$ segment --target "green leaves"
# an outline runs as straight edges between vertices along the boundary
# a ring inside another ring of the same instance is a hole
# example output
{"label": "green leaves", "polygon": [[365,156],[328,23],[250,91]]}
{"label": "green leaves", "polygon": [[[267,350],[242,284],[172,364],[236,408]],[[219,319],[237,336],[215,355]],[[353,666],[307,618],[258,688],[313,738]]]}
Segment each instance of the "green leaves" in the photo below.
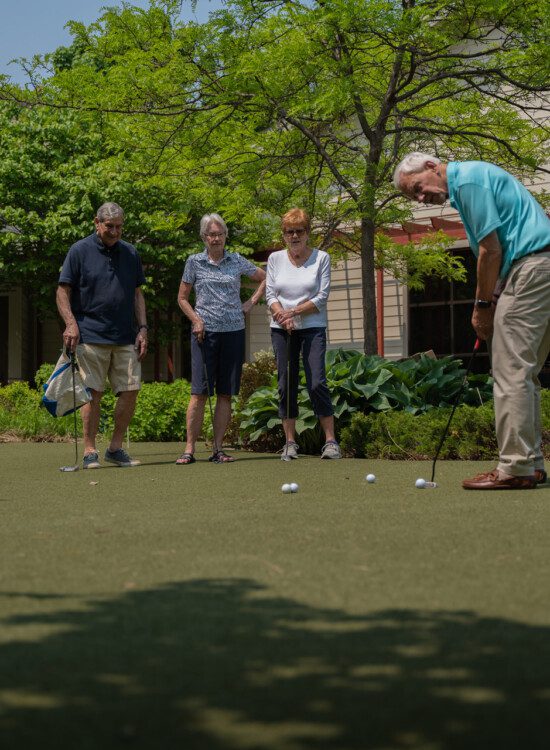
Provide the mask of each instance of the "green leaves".
{"label": "green leaves", "polygon": [[[366,356],[354,350],[328,350],[326,357],[327,384],[330,391],[338,427],[340,431],[348,424],[353,414],[359,412],[366,414],[373,412],[406,411],[412,415],[425,413],[436,408],[451,405],[462,385],[465,372],[459,360],[448,357],[437,360],[425,355],[403,361],[395,362],[376,356]],[[240,429],[252,444],[280,423],[276,375],[272,375],[271,385],[260,388],[249,397],[241,413]],[[322,437],[318,429],[318,421],[312,410],[305,383],[305,374],[301,371],[298,398],[299,414],[295,427],[303,450],[308,446],[315,451],[319,450]],[[470,376],[462,397],[462,403],[475,405],[492,399],[492,381],[487,375]]]}

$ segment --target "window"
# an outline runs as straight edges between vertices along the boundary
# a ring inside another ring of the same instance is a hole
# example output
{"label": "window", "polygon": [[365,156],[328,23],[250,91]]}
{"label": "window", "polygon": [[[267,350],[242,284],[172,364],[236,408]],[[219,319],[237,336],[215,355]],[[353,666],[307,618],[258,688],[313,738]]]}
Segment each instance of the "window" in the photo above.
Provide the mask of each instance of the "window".
{"label": "window", "polygon": [[[409,351],[410,355],[432,349],[437,356],[454,355],[466,361],[471,354],[475,340],[475,334],[470,323],[476,287],[476,258],[469,249],[461,249],[454,252],[461,258],[468,276],[465,282],[450,282],[435,278],[428,280],[423,291],[409,293]],[[490,366],[487,350],[483,347],[474,359],[472,372],[488,372]]]}

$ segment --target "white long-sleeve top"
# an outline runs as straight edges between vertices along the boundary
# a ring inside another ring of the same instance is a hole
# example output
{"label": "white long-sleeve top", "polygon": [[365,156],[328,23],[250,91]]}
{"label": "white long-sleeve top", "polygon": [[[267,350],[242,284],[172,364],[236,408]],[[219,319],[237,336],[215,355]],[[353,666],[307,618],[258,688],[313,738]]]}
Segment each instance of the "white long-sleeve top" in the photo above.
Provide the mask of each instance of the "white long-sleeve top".
{"label": "white long-sleeve top", "polygon": [[[300,267],[295,266],[289,261],[287,249],[271,253],[268,259],[266,275],[266,290],[265,294],[268,307],[278,300],[284,309],[291,309],[304,302],[309,301],[313,302],[318,312],[300,316],[301,320],[299,324],[300,328],[327,327],[327,313],[326,308],[330,288],[331,276],[330,257],[325,251],[314,249],[306,262]],[[270,327],[283,328],[272,319]]]}

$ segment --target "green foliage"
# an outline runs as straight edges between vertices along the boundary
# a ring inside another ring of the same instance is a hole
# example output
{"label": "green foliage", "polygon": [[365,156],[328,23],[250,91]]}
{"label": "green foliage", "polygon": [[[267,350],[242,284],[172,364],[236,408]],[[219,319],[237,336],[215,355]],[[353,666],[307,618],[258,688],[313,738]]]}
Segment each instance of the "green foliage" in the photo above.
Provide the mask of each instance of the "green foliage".
{"label": "green foliage", "polygon": [[[72,436],[74,427],[73,415],[61,418],[53,418],[41,405],[41,384],[46,381],[54,366],[44,363],[36,374],[37,389],[32,389],[26,382],[15,382],[0,389],[0,440],[26,440],[49,441]],[[190,384],[184,380],[177,380],[172,383],[146,383],[142,385],[133,419],[130,426],[130,439],[134,441],[172,441],[185,439],[185,417],[190,395]],[[110,437],[113,427],[113,419],[116,397],[108,387],[102,398],[100,425],[100,433]],[[208,409],[205,414],[204,429],[205,437],[211,436],[212,429]],[[81,435],[81,419],[77,418],[77,429]]]}
{"label": "green foliage", "polygon": [[[450,413],[450,408],[438,408],[425,413],[416,415],[402,411],[365,414],[360,413],[354,414],[349,425],[342,432],[341,440],[342,448],[346,454],[358,457],[396,459],[428,459],[433,458]],[[449,433],[439,457],[446,459],[487,460],[496,457],[498,453],[494,425],[494,412],[492,402],[478,407],[460,406],[456,409]]]}
{"label": "green foliage", "polygon": [[[71,244],[94,231],[93,218],[99,205],[108,200],[118,202],[125,210],[124,239],[136,245],[143,261],[146,283],[143,288],[150,314],[156,310],[170,314],[175,312],[177,290],[186,257],[201,248],[198,233],[198,217],[202,211],[201,201],[189,187],[182,192],[180,179],[149,174],[130,175],[126,167],[128,145],[121,142],[110,143],[107,125],[98,114],[25,107],[0,102],[0,227],[5,229],[0,235],[0,286],[18,284],[24,287],[40,315],[51,318],[55,311],[55,291],[62,263]],[[176,325],[172,323],[160,331],[163,342],[174,339]]]}
{"label": "green foliage", "polygon": [[48,363],[43,363],[36,372],[34,379],[36,387],[41,393],[42,387],[48,380],[54,371],[55,365]]}
{"label": "green foliage", "polygon": [[41,405],[41,395],[37,390],[30,388],[27,383],[18,381],[0,388],[0,442],[17,440],[55,441],[72,434],[74,424],[72,415],[62,418],[53,419]]}
{"label": "green foliage", "polygon": [[[276,370],[276,361],[272,351],[259,351],[254,354],[254,361],[243,365],[239,394],[233,399],[232,410],[232,418],[226,434],[226,440],[228,444],[235,445],[241,444],[246,447],[249,442],[245,435],[243,442],[240,427],[243,410],[246,406],[249,399],[257,390],[272,383],[273,375]],[[271,434],[263,436],[266,440],[262,441],[263,449],[268,452],[276,450],[283,438],[282,428],[278,426],[273,429]]]}
{"label": "green foliage", "polygon": [[[166,441],[183,440],[185,436],[185,416],[191,393],[190,383],[181,379],[169,384],[157,382],[143,384],[138,397],[135,413],[129,428],[130,439],[134,441]],[[100,430],[103,434],[110,435],[114,425],[114,410],[116,398],[111,390],[107,389],[103,397]],[[210,417],[205,412],[205,431],[210,430]]]}
{"label": "green foliage", "polygon": [[[337,427],[341,431],[348,423],[354,413],[387,412],[394,410],[402,410],[414,415],[452,404],[463,382],[465,372],[459,360],[447,357],[436,360],[425,355],[396,362],[376,356],[365,356],[353,350],[328,350],[326,357],[327,384],[331,393]],[[247,398],[241,413],[241,429],[248,444],[254,449],[265,449],[266,440],[270,441],[272,431],[279,425],[276,374],[273,374],[269,385],[260,388]],[[298,400],[299,412],[296,427],[302,452],[317,452],[321,445],[322,436],[308,396],[305,381],[305,374],[301,370]],[[492,399],[491,381],[489,376],[469,376],[462,398],[465,404],[475,405]]]}
{"label": "green foliage", "polygon": [[[433,459],[450,415],[450,408],[437,408],[425,413],[415,415],[402,411],[363,414],[359,413],[354,414],[349,424],[341,431],[341,446],[346,454],[357,457],[410,460]],[[449,431],[440,453],[441,459],[478,460],[490,460],[499,457],[494,424],[494,409],[491,401],[479,407],[461,405],[456,410]],[[546,457],[550,457],[550,391],[543,390],[541,395],[542,407],[543,445]]]}
{"label": "green foliage", "polygon": [[[436,151],[442,159],[486,159],[530,179],[547,159],[547,121],[532,114],[541,111],[540,98],[550,77],[550,60],[547,51],[550,23],[546,0],[481,0],[456,3],[331,0],[296,2],[233,0],[203,24],[182,24],[177,0],[162,0],[144,9],[127,5],[104,8],[100,19],[88,27],[72,21],[73,44],[44,61],[46,73],[33,69],[33,85],[24,91],[0,87],[2,98],[31,105],[18,109],[9,104],[0,128],[10,134],[0,152],[0,204],[7,206],[5,222],[22,229],[23,238],[10,238],[12,253],[1,251],[17,274],[38,273],[40,290],[48,294],[64,250],[91,217],[91,208],[109,185],[110,196],[129,209],[128,237],[142,240],[152,304],[166,310],[173,301],[175,273],[189,249],[188,228],[201,208],[218,210],[242,229],[234,249],[269,246],[278,235],[277,216],[292,205],[303,205],[315,216],[318,238],[326,247],[333,243],[361,255],[366,352],[376,351],[375,265],[383,265],[418,288],[432,272],[457,279],[464,273],[447,252],[448,241],[434,236],[417,251],[376,240],[376,230],[411,217],[412,205],[397,194],[390,180],[395,163],[409,150]],[[55,111],[30,108],[36,104],[54,105]]]}

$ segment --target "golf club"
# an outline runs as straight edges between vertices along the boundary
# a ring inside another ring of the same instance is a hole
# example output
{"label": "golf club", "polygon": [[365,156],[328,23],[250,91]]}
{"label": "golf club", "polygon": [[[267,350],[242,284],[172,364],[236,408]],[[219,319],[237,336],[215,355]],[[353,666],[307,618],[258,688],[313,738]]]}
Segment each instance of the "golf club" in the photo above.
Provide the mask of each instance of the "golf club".
{"label": "golf club", "polygon": [[[285,418],[288,422],[290,409],[290,352],[291,332],[287,331],[286,351],[287,363],[287,381],[286,388],[287,392],[286,397],[286,414]],[[285,446],[284,451],[280,459],[287,462],[292,460],[288,455],[288,440],[285,432]]]}
{"label": "golf club", "polygon": [[455,397],[451,412],[445,428],[442,434],[433,462],[432,466],[431,483],[426,483],[426,487],[435,486],[434,481],[436,463],[440,452],[446,438],[454,413],[463,393],[476,354],[480,347],[481,343],[480,339],[477,338],[474,345],[472,353],[470,357],[462,383]]}
{"label": "golf club", "polygon": [[73,472],[79,470],[78,457],[78,447],[77,424],[76,392],[75,376],[75,372],[77,368],[76,356],[74,352],[68,350],[66,355],[70,358],[72,374],[73,407],[74,445],[75,443],[75,464],[72,466],[64,466],[60,467],[60,471],[65,472]]}
{"label": "golf club", "polygon": [[212,444],[213,454],[217,453],[217,448],[215,440],[214,421],[212,405],[210,389],[210,385],[208,377],[208,373],[204,348],[204,341],[199,343],[199,345],[201,352],[203,364],[204,377],[206,381],[208,398],[209,409],[213,433],[213,437]]}

